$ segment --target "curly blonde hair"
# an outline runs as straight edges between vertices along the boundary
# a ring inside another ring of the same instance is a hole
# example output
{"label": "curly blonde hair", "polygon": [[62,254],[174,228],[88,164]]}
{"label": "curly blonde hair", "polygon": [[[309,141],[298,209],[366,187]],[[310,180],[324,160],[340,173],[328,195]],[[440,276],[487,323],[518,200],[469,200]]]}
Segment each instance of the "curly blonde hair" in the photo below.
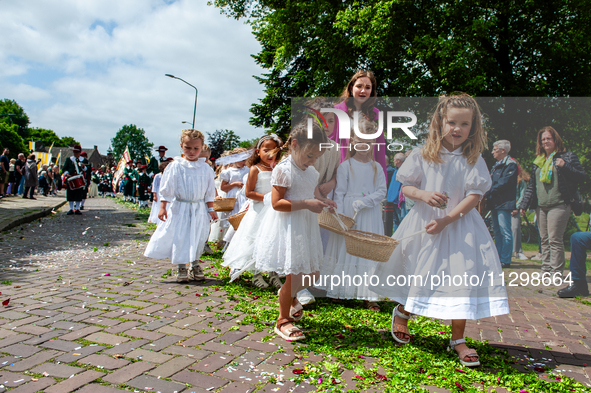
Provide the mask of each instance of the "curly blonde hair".
{"label": "curly blonde hair", "polygon": [[181,145],[186,137],[190,140],[200,139],[204,144],[204,136],[202,132],[198,130],[194,129],[184,129],[181,134],[180,139]]}
{"label": "curly blonde hair", "polygon": [[481,153],[487,146],[486,134],[482,122],[482,115],[478,105],[473,97],[465,93],[458,92],[448,96],[439,97],[439,101],[432,116],[427,140],[422,150],[422,156],[427,162],[438,163],[443,163],[440,153],[444,136],[442,132],[447,114],[447,111],[452,108],[467,108],[472,110],[472,126],[468,138],[462,145],[462,155],[467,158],[467,164],[474,165]]}

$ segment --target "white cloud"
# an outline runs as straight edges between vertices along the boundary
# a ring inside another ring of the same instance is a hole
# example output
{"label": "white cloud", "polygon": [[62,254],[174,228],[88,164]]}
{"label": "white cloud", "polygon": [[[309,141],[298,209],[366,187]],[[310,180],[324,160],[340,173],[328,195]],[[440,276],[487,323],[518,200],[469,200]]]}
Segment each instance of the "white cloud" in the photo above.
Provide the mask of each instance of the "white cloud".
{"label": "white cloud", "polygon": [[205,1],[183,0],[169,4],[159,0],[106,1],[102,0],[70,0],[57,2],[0,0],[0,36],[4,37],[0,42],[0,91],[8,98],[17,100],[29,115],[33,126],[53,129],[61,136],[70,135],[81,141],[84,146],[98,145],[104,153],[116,131],[123,125],[133,123],[145,129],[148,137],[154,144],[174,146],[173,153],[177,153],[178,135],[184,126],[181,121],[192,121],[195,90],[180,81],[164,77],[165,73],[173,74],[197,86],[199,93],[195,128],[210,132],[220,128],[234,129],[243,139],[251,139],[264,133],[248,124],[250,105],[263,96],[262,87],[251,77],[262,72],[249,55],[260,49],[248,26],[220,14],[218,9],[206,5]]}

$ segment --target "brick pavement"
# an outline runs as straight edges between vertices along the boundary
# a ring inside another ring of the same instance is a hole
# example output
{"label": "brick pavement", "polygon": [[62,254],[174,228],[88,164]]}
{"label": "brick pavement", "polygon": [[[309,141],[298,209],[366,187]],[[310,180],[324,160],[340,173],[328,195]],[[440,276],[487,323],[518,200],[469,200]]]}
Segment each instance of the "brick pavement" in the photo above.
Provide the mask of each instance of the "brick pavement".
{"label": "brick pavement", "polygon": [[[153,261],[142,256],[151,232],[131,211],[109,199],[90,199],[82,216],[65,216],[65,206],[59,213],[0,234],[1,300],[11,298],[9,306],[0,308],[0,385],[15,392],[112,392],[126,390],[154,392],[233,392],[312,391],[314,386],[303,384],[297,387],[289,380],[293,368],[301,367],[291,347],[276,338],[264,343],[260,341],[267,332],[254,332],[250,325],[233,325],[232,321],[216,320],[206,307],[213,298],[195,297],[194,292],[216,284],[216,279],[188,286],[176,284],[173,277],[160,277],[171,267],[167,261]],[[476,340],[488,340],[491,345],[506,349],[516,360],[515,369],[532,369],[534,361],[586,384],[591,383],[591,307],[578,301],[555,298],[556,287],[541,288],[530,285],[509,288],[511,315],[468,322],[467,335]],[[540,265],[530,261],[514,261],[514,267],[506,273],[536,272]],[[217,301],[227,301],[223,289],[215,293]],[[320,356],[310,353],[310,362],[321,360]],[[278,377],[280,384],[268,382],[271,375]],[[345,381],[350,370],[345,370],[342,377]],[[446,391],[429,386],[430,391]],[[207,321],[220,329],[209,328]]]}

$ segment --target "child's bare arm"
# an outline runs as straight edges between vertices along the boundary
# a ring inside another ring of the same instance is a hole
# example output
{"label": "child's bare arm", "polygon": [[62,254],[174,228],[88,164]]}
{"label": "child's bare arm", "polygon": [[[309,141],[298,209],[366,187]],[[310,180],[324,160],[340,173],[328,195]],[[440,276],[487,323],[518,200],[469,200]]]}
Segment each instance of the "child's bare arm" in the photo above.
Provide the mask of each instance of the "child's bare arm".
{"label": "child's bare arm", "polygon": [[272,195],[271,194],[272,201],[272,205],[275,210],[283,212],[291,212],[299,210],[306,209],[316,213],[320,213],[324,207],[327,207],[328,205],[321,201],[317,199],[312,199],[293,201],[288,200],[284,198],[287,187],[273,186]]}
{"label": "child's bare arm", "polygon": [[265,195],[254,191],[258,177],[258,169],[254,166],[250,169],[247,181],[245,187],[245,196],[250,199],[258,201],[263,201]]}
{"label": "child's bare arm", "polygon": [[481,196],[477,194],[472,194],[465,197],[449,214],[442,218],[433,220],[427,224],[425,228],[429,234],[435,234],[439,233],[448,225],[456,221],[469,212],[477,206]]}
{"label": "child's bare arm", "polygon": [[416,201],[422,201],[428,204],[433,207],[440,207],[447,200],[446,196],[439,192],[433,191],[429,191],[421,190],[414,186],[410,185],[407,185],[402,188],[403,195],[406,197]]}

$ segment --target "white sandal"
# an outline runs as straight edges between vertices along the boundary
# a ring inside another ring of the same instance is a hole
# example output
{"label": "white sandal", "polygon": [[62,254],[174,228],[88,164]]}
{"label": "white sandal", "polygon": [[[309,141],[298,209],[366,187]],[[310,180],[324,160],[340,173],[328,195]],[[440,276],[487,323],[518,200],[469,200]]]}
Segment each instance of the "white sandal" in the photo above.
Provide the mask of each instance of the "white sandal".
{"label": "white sandal", "polygon": [[277,273],[269,273],[269,284],[273,286],[278,289],[280,289],[281,288],[283,284],[280,279]]}
{"label": "white sandal", "polygon": [[255,274],[251,282],[253,285],[259,288],[264,289],[269,287],[269,284],[265,282],[261,274]]}
{"label": "white sandal", "polygon": [[285,319],[278,320],[276,325],[274,328],[274,332],[285,340],[288,341],[297,341],[302,340],[306,338],[304,334],[297,336],[292,336],[292,334],[297,332],[301,332],[301,329],[294,325],[285,329],[285,334],[281,329],[282,326],[289,323],[293,324],[293,320],[289,318],[283,318]]}
{"label": "white sandal", "polygon": [[[450,345],[449,343],[448,351],[454,351],[457,355],[460,362],[463,366],[469,367],[473,367],[480,366],[479,356],[476,351],[472,348],[468,348],[458,353],[455,349],[456,346],[462,344],[466,344],[466,340],[463,338],[456,340],[450,340]],[[467,357],[475,357],[479,360],[473,361],[465,361],[464,358]]]}
{"label": "white sandal", "polygon": [[[407,315],[399,311],[400,303],[394,308],[393,312],[391,326],[391,334],[394,339],[399,343],[403,344],[407,344],[410,342],[411,338],[410,332],[408,330],[408,326],[406,326],[406,332],[396,329],[395,317],[397,316],[403,319],[408,320],[410,319],[411,315]],[[406,340],[404,340],[398,337],[397,337],[395,333],[402,333],[407,335],[410,337]],[[399,325],[402,326],[404,325]]]}

